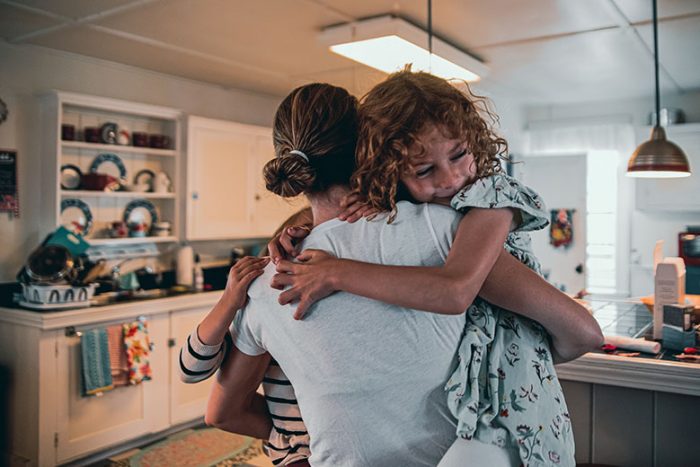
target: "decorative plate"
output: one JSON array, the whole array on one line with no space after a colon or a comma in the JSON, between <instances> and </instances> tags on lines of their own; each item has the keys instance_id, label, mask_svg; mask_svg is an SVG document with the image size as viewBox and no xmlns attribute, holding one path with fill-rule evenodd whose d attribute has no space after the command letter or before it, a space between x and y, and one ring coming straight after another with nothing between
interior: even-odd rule
<instances>
[{"instance_id":1,"label":"decorative plate","mask_svg":"<svg viewBox=\"0 0 700 467\"><path fill-rule=\"evenodd\" d=\"M117 124L112 122L107 122L100 127L100 138L103 143L108 144L117 144L117 140L118 134L119 129Z\"/></svg>"},{"instance_id":2,"label":"decorative plate","mask_svg":"<svg viewBox=\"0 0 700 467\"><path fill-rule=\"evenodd\" d=\"M123 162L116 154L110 153L104 153L98 155L93 161L89 169L90 173L101 173L113 176L120 179L124 183L126 180L126 168ZM114 170L108 171L103 170L99 171L98 170L102 165L104 163L111 163L116 167L118 174Z\"/></svg>"},{"instance_id":3,"label":"decorative plate","mask_svg":"<svg viewBox=\"0 0 700 467\"><path fill-rule=\"evenodd\" d=\"M93 217L89 207L85 202L79 199L69 198L61 201L61 216L60 216L62 225L72 232L78 234L85 236L89 235L93 222Z\"/></svg>"},{"instance_id":4,"label":"decorative plate","mask_svg":"<svg viewBox=\"0 0 700 467\"><path fill-rule=\"evenodd\" d=\"M137 199L132 201L126 206L123 217L124 222L129 226L136 224L146 225L145 231L150 231L151 226L157 222L158 222L158 215L155 206L149 201L145 199Z\"/></svg>"},{"instance_id":5,"label":"decorative plate","mask_svg":"<svg viewBox=\"0 0 700 467\"><path fill-rule=\"evenodd\" d=\"M81 170L76 165L70 164L65 164L61 166L60 177L60 185L63 190L76 190L80 187L82 174Z\"/></svg>"},{"instance_id":6,"label":"decorative plate","mask_svg":"<svg viewBox=\"0 0 700 467\"><path fill-rule=\"evenodd\" d=\"M152 191L153 185L153 181L155 177L155 173L148 169L141 169L134 177L134 184L148 184Z\"/></svg>"}]
</instances>

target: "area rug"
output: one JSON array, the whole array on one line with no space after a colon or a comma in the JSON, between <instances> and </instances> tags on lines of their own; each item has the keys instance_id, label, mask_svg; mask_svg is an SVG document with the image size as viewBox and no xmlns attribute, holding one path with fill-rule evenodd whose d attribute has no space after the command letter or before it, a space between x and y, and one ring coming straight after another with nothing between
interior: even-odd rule
<instances>
[{"instance_id":1,"label":"area rug","mask_svg":"<svg viewBox=\"0 0 700 467\"><path fill-rule=\"evenodd\" d=\"M111 459L111 465L123 467L186 466L249 467L259 467L272 465L268 458L263 454L261 441L244 436L230 433L214 428L202 428L186 430L172 435L158 442L140 449L127 457L116 459Z\"/></svg>"}]
</instances>

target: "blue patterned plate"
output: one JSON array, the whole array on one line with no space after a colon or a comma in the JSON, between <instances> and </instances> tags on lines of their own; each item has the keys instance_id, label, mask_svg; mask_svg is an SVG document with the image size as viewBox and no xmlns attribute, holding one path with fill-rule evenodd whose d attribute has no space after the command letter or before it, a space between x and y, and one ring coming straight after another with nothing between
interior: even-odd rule
<instances>
[{"instance_id":1,"label":"blue patterned plate","mask_svg":"<svg viewBox=\"0 0 700 467\"><path fill-rule=\"evenodd\" d=\"M150 229L158 220L158 215L155 206L149 201L145 199L137 199L130 202L125 208L123 218L124 222L128 225L136 223L137 224L146 224L146 231L150 231Z\"/></svg>"},{"instance_id":2,"label":"blue patterned plate","mask_svg":"<svg viewBox=\"0 0 700 467\"><path fill-rule=\"evenodd\" d=\"M85 202L79 199L69 198L61 201L61 221L62 225L72 232L86 236L88 235L92 227L93 221L93 217L89 207Z\"/></svg>"},{"instance_id":3,"label":"blue patterned plate","mask_svg":"<svg viewBox=\"0 0 700 467\"><path fill-rule=\"evenodd\" d=\"M90 173L105 173L108 175L117 176L113 173L107 172L99 172L98 169L102 164L108 162L113 164L118 169L119 173L118 177L122 183L126 183L126 176L127 172L123 162L116 154L110 153L102 153L97 156L93 161L89 169Z\"/></svg>"}]
</instances>

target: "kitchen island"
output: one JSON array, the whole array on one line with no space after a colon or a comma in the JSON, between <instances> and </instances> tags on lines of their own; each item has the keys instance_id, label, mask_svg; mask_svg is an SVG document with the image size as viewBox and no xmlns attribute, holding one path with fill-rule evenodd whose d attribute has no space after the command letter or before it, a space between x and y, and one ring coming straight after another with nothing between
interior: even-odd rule
<instances>
[{"instance_id":1,"label":"kitchen island","mask_svg":"<svg viewBox=\"0 0 700 467\"><path fill-rule=\"evenodd\" d=\"M122 446L153 433L159 433L201 420L209 390L209 384L186 385L179 380L179 348L189 333L220 297L221 292L206 292L56 312L39 312L16 308L0 308L0 362L14 371L13 455L31 465L53 465L67 462L116 446ZM654 466L688 465L686 455L695 445L694 426L700 418L700 364L679 362L655 358L627 357L591 352L574 361L556 366L566 395L577 444L577 461L619 465ZM136 386L123 387L107 392L101 397L81 397L79 333L90 328L131 321L140 317L146 318L153 347L151 358L154 379ZM651 316L644 308L617 304L593 306L594 315L604 330L630 336L643 332Z\"/></svg>"}]
</instances>

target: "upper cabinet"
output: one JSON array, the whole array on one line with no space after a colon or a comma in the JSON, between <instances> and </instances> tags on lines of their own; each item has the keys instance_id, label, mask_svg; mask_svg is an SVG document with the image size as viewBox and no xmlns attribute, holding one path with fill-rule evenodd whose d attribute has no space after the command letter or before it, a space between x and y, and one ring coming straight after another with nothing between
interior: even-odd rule
<instances>
[{"instance_id":1,"label":"upper cabinet","mask_svg":"<svg viewBox=\"0 0 700 467\"><path fill-rule=\"evenodd\" d=\"M669 126L666 131L668 139L682 148L689 160L692 173L690 177L670 179L635 179L637 209L652 211L700 211L700 123ZM649 138L650 128L644 128L637 132L638 145Z\"/></svg>"},{"instance_id":2,"label":"upper cabinet","mask_svg":"<svg viewBox=\"0 0 700 467\"><path fill-rule=\"evenodd\" d=\"M52 92L42 98L42 172L44 182L42 188L42 231L48 232L61 225L82 233L91 244L113 244L176 241L178 236L179 212L177 208L177 194L181 156L180 141L180 111L169 108L65 92Z\"/></svg>"},{"instance_id":3,"label":"upper cabinet","mask_svg":"<svg viewBox=\"0 0 700 467\"><path fill-rule=\"evenodd\" d=\"M304 199L285 200L267 191L262 176L262 170L266 162L274 157L271 128L243 124L194 116L188 116L187 121L187 182L186 205L186 236L188 240L206 240L269 237L284 220L304 206Z\"/></svg>"}]
</instances>

